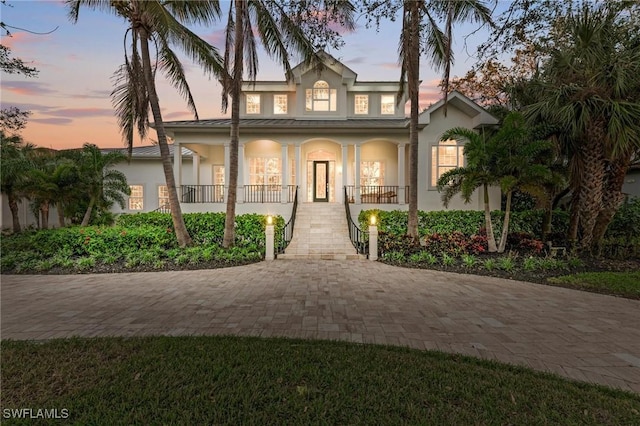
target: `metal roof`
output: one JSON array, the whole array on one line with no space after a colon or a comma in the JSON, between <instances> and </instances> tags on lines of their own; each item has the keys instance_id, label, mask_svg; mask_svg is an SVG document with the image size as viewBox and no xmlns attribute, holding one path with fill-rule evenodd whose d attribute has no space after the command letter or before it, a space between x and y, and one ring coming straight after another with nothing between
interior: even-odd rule
<instances>
[{"instance_id":1,"label":"metal roof","mask_svg":"<svg viewBox=\"0 0 640 426\"><path fill-rule=\"evenodd\" d=\"M292 129L320 129L324 130L331 129L408 129L409 120L405 118L383 119L319 119L315 120L283 119L251 119L243 118L239 120L241 129L251 128ZM208 119L196 121L192 120L164 122L165 129L176 129L180 128L199 129L228 129L231 125L231 118L221 118L219 119Z\"/></svg>"},{"instance_id":2,"label":"metal roof","mask_svg":"<svg viewBox=\"0 0 640 426\"><path fill-rule=\"evenodd\" d=\"M150 145L148 146L133 147L132 154L132 158L161 158L159 145ZM122 153L127 154L127 148L107 148L101 150L104 152L117 151L121 151ZM187 148L181 146L182 156L185 157L189 157L193 155L193 152ZM172 158L174 154L174 144L168 144L170 155Z\"/></svg>"}]
</instances>

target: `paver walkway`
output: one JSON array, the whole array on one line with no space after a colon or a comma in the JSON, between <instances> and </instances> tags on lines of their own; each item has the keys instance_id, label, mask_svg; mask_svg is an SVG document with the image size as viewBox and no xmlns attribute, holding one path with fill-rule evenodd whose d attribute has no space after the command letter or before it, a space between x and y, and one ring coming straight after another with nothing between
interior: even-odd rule
<instances>
[{"instance_id":1,"label":"paver walkway","mask_svg":"<svg viewBox=\"0 0 640 426\"><path fill-rule=\"evenodd\" d=\"M73 336L196 335L228 334L333 339L357 342L403 345L421 349L438 349L523 365L580 380L599 383L640 393L640 301L630 300L559 288L500 279L400 268L367 261L278 260L229 269L195 271L59 276L1 276L1 338L6 339L44 339Z\"/></svg>"}]
</instances>

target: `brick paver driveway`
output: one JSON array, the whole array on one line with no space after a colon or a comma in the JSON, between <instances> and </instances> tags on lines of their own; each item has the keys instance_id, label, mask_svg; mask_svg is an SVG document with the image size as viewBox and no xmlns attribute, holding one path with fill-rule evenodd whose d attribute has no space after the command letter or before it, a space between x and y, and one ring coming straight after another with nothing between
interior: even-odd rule
<instances>
[{"instance_id":1,"label":"brick paver driveway","mask_svg":"<svg viewBox=\"0 0 640 426\"><path fill-rule=\"evenodd\" d=\"M640 302L571 290L500 279L398 268L370 261L336 261L281 260L219 270L60 276L2 276L1 311L2 339L46 339L71 336L198 335L228 334L333 339L357 342L405 345L421 349L436 349L503 361L554 372L572 378L640 392Z\"/></svg>"}]
</instances>

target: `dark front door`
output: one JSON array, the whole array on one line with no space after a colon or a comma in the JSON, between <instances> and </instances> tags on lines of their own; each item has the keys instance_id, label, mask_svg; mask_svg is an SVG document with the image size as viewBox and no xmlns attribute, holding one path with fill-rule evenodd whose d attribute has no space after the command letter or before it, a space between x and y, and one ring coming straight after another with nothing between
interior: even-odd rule
<instances>
[{"instance_id":1,"label":"dark front door","mask_svg":"<svg viewBox=\"0 0 640 426\"><path fill-rule=\"evenodd\" d=\"M329 161L313 161L313 177L314 181L313 200L315 202L329 202Z\"/></svg>"}]
</instances>

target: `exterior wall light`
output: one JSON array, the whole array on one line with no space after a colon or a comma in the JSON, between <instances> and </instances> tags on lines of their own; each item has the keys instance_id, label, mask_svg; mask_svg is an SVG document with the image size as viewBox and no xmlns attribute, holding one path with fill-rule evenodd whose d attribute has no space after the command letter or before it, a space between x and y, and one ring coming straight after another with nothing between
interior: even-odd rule
<instances>
[{"instance_id":1,"label":"exterior wall light","mask_svg":"<svg viewBox=\"0 0 640 426\"><path fill-rule=\"evenodd\" d=\"M267 218L267 225L272 225L273 223L273 217L270 215L268 215Z\"/></svg>"},{"instance_id":2,"label":"exterior wall light","mask_svg":"<svg viewBox=\"0 0 640 426\"><path fill-rule=\"evenodd\" d=\"M375 215L371 215L370 220L370 224L375 226L377 222L377 219Z\"/></svg>"}]
</instances>

